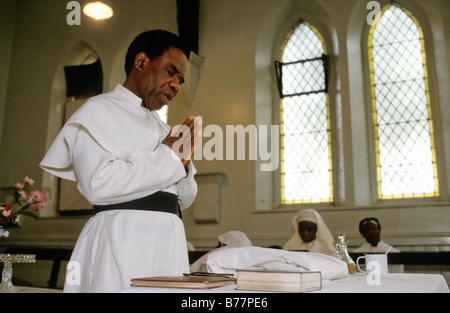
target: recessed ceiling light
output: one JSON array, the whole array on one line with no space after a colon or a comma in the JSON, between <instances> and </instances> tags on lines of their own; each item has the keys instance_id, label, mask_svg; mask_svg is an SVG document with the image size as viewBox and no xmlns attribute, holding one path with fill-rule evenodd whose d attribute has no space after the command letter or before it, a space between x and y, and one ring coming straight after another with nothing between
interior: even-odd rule
<instances>
[{"instance_id":1,"label":"recessed ceiling light","mask_svg":"<svg viewBox=\"0 0 450 313\"><path fill-rule=\"evenodd\" d=\"M112 18L113 12L112 8L105 4L100 1L95 1L97 2L92 2L85 5L83 9L83 12L88 16L97 20Z\"/></svg>"}]
</instances>

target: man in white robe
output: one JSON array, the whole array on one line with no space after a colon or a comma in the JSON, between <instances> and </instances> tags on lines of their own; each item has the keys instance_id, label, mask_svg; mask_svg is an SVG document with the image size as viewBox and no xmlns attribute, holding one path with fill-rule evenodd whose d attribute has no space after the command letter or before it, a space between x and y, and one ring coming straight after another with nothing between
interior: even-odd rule
<instances>
[{"instance_id":1,"label":"man in white robe","mask_svg":"<svg viewBox=\"0 0 450 313\"><path fill-rule=\"evenodd\" d=\"M359 226L359 230L360 232L366 240L366 243L359 247L352 252L373 253L384 253L388 251L393 252L401 252L397 249L382 241L380 237L381 237L381 226L377 218L369 217L371 218L366 218L360 221Z\"/></svg>"},{"instance_id":2,"label":"man in white robe","mask_svg":"<svg viewBox=\"0 0 450 313\"><path fill-rule=\"evenodd\" d=\"M360 220L359 227L360 232L366 240L364 244L357 248L351 251L357 253L398 253L401 251L393 247L385 242L381 240L381 227L380 223L377 218L371 217ZM390 264L388 267L388 271L391 273L404 273L404 266L401 264Z\"/></svg>"},{"instance_id":3,"label":"man in white robe","mask_svg":"<svg viewBox=\"0 0 450 313\"><path fill-rule=\"evenodd\" d=\"M168 104L181 88L188 65L188 52L177 36L165 31L159 30L146 32L136 37L128 49L125 65L127 78L123 86L119 85L111 92L91 98L68 120L40 164L42 168L61 178L77 181L78 188L87 200L94 205L95 215L88 220L77 241L67 270L64 292L116 292L129 286L131 277L177 275L190 271L184 227L178 212L190 206L196 196L197 188L194 178L195 168L190 160L201 134L201 118L191 116L185 120L183 134L172 136L171 127L160 120L156 111Z\"/></svg>"}]
</instances>

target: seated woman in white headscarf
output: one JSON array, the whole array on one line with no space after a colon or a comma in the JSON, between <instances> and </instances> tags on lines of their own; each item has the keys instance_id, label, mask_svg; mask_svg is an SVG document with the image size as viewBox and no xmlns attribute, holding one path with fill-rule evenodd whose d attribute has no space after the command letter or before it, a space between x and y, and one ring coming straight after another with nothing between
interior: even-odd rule
<instances>
[{"instance_id":1,"label":"seated woman in white headscarf","mask_svg":"<svg viewBox=\"0 0 450 313\"><path fill-rule=\"evenodd\" d=\"M291 238L283 247L284 250L293 250L313 252L336 256L336 253L333 245L334 239L324 221L318 212L312 209L305 209L299 211L292 219L295 231Z\"/></svg>"},{"instance_id":2,"label":"seated woman in white headscarf","mask_svg":"<svg viewBox=\"0 0 450 313\"><path fill-rule=\"evenodd\" d=\"M218 236L219 243L219 247L205 254L193 263L190 267L190 272L206 272L207 270L206 264L208 256L212 253L220 250L228 248L239 247L252 246L252 242L250 240L246 235L246 234L240 231L229 231L225 233Z\"/></svg>"}]
</instances>

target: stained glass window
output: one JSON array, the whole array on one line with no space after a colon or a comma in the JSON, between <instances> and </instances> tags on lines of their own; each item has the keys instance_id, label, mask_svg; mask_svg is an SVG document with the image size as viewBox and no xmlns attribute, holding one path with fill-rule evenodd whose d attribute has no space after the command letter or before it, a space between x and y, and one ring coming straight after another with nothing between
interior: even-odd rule
<instances>
[{"instance_id":1,"label":"stained glass window","mask_svg":"<svg viewBox=\"0 0 450 313\"><path fill-rule=\"evenodd\" d=\"M430 197L439 196L433 127L425 51L423 34L419 24L413 15L403 8L396 5L389 5L384 10L378 22L372 26L370 30L368 44L372 99L372 107L374 128L378 194L379 199Z\"/></svg>"},{"instance_id":2,"label":"stained glass window","mask_svg":"<svg viewBox=\"0 0 450 313\"><path fill-rule=\"evenodd\" d=\"M281 148L281 203L302 203L331 202L333 198L330 128L330 119L327 88L327 66L326 49L320 33L311 25L302 21L293 27L286 39L281 51L280 61L276 63L279 90L280 94Z\"/></svg>"}]
</instances>

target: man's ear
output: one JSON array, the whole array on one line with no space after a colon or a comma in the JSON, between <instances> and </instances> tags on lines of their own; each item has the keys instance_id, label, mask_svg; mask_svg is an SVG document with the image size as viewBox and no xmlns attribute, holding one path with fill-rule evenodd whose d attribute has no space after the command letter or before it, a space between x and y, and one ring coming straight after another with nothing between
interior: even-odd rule
<instances>
[{"instance_id":1,"label":"man's ear","mask_svg":"<svg viewBox=\"0 0 450 313\"><path fill-rule=\"evenodd\" d=\"M136 55L134 65L137 70L140 71L143 69L147 62L148 59L147 55L143 52L141 52Z\"/></svg>"}]
</instances>

